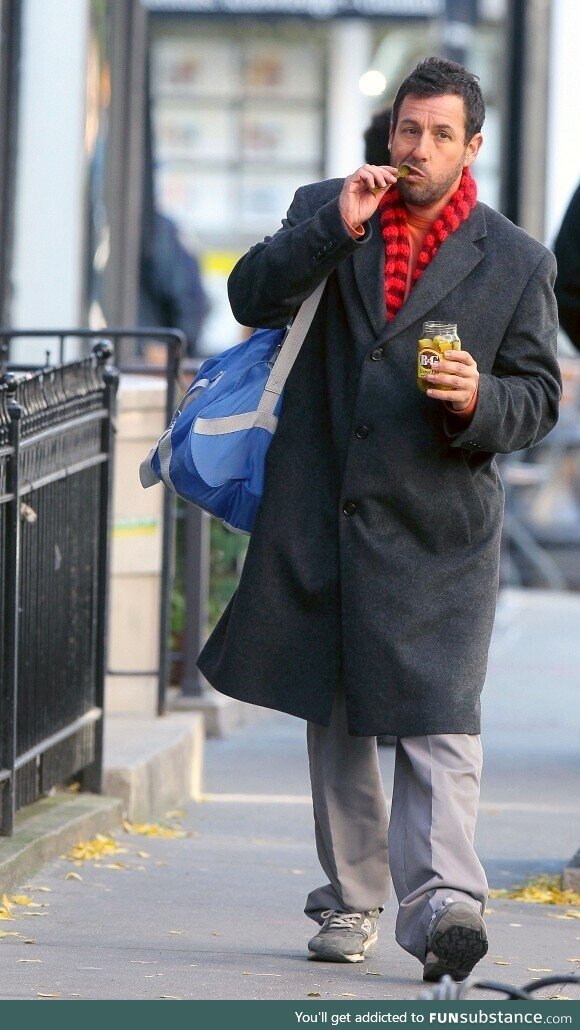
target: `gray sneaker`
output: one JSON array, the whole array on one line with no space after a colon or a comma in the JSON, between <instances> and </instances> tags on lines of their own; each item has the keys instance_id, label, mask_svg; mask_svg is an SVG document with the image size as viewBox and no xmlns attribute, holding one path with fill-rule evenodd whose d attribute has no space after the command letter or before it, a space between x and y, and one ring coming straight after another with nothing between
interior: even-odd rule
<instances>
[{"instance_id":1,"label":"gray sneaker","mask_svg":"<svg viewBox=\"0 0 580 1030\"><path fill-rule=\"evenodd\" d=\"M334 962L362 962L368 950L376 943L378 936L377 926L379 915L379 909L358 913L349 913L329 910L322 913L324 922L320 930L308 943L310 959Z\"/></svg>"},{"instance_id":2,"label":"gray sneaker","mask_svg":"<svg viewBox=\"0 0 580 1030\"><path fill-rule=\"evenodd\" d=\"M445 975L451 976L453 980L458 981L465 979L480 959L484 957L488 949L487 933L483 919L477 910L469 904L448 899L444 903L434 914L427 932L427 952L422 980L430 982L437 982Z\"/></svg>"}]
</instances>

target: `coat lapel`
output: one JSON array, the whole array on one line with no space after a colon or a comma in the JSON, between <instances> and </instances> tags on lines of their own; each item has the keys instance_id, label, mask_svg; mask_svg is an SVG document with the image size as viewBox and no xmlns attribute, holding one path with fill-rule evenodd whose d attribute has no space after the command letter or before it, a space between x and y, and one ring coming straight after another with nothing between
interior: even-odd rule
<instances>
[{"instance_id":1,"label":"coat lapel","mask_svg":"<svg viewBox=\"0 0 580 1030\"><path fill-rule=\"evenodd\" d=\"M483 258L483 250L475 243L487 235L484 210L481 205L477 205L469 219L447 238L410 293L408 299L382 334L382 339L389 340L432 311L436 305L470 274Z\"/></svg>"},{"instance_id":2,"label":"coat lapel","mask_svg":"<svg viewBox=\"0 0 580 1030\"><path fill-rule=\"evenodd\" d=\"M358 288L367 313L376 334L387 341L427 314L472 271L483 258L483 253L475 242L487 236L484 208L478 204L469 219L454 233L449 236L412 290L405 304L390 323L386 322L384 292L384 248L378 211L371 220L372 236L354 255L354 272Z\"/></svg>"},{"instance_id":3,"label":"coat lapel","mask_svg":"<svg viewBox=\"0 0 580 1030\"><path fill-rule=\"evenodd\" d=\"M384 266L385 256L379 215L377 211L370 221L372 232L371 238L365 243L360 245L354 256L354 271L356 280L365 308L376 334L380 335L384 332L386 325L386 319L384 293Z\"/></svg>"}]
</instances>

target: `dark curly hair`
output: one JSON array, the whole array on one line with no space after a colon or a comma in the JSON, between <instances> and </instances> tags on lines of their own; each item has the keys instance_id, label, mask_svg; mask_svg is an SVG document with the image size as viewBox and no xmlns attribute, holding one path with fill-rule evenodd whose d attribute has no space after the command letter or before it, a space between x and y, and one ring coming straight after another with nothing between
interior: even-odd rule
<instances>
[{"instance_id":1,"label":"dark curly hair","mask_svg":"<svg viewBox=\"0 0 580 1030\"><path fill-rule=\"evenodd\" d=\"M469 72L461 64L442 58L434 56L423 60L402 82L397 92L392 109L392 129L396 126L401 105L404 98L409 95L420 98L447 95L457 95L463 99L465 114L465 141L469 142L472 137L481 130L485 117L485 104L477 76Z\"/></svg>"}]
</instances>

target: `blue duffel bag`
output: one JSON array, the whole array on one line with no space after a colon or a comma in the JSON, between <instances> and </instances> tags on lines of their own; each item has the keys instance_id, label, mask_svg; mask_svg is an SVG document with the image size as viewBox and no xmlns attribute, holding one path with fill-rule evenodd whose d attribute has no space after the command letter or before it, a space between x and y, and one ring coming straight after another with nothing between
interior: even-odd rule
<instances>
[{"instance_id":1,"label":"blue duffel bag","mask_svg":"<svg viewBox=\"0 0 580 1030\"><path fill-rule=\"evenodd\" d=\"M230 530L250 533L263 492L265 459L281 411L284 385L310 326L324 288L324 281L301 307L289 329L257 329L247 340L204 362L165 432L140 466L140 483L146 488L161 482L178 495L220 519Z\"/></svg>"}]
</instances>

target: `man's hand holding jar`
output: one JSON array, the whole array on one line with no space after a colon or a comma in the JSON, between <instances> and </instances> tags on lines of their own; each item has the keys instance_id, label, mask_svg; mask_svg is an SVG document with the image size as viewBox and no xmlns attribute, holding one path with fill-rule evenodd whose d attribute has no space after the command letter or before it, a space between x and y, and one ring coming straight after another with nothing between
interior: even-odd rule
<instances>
[{"instance_id":1,"label":"man's hand holding jar","mask_svg":"<svg viewBox=\"0 0 580 1030\"><path fill-rule=\"evenodd\" d=\"M449 408L456 412L461 412L472 407L478 391L479 372L474 358L466 351L460 350L461 344L455 324L424 323L423 336L419 343L417 383L419 387L431 398L444 401Z\"/></svg>"}]
</instances>

